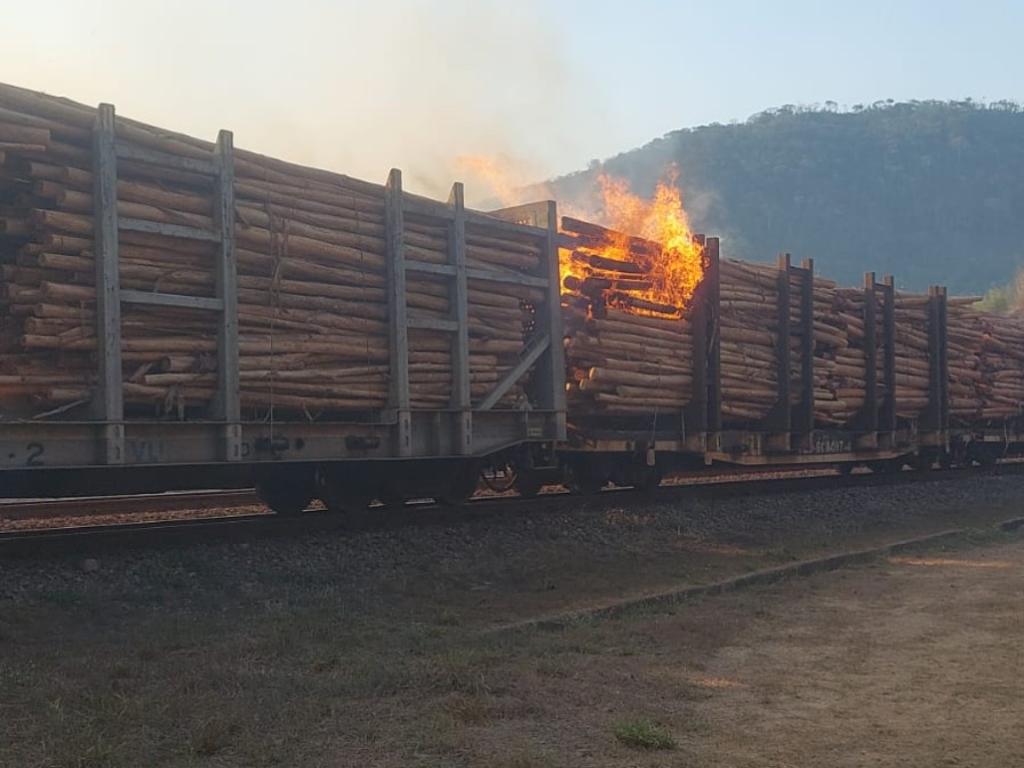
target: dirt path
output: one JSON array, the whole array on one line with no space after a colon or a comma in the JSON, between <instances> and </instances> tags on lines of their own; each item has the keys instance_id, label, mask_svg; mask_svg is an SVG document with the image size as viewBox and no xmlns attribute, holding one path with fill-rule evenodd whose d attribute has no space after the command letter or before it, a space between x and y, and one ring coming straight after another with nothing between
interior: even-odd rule
<instances>
[{"instance_id":1,"label":"dirt path","mask_svg":"<svg viewBox=\"0 0 1024 768\"><path fill-rule=\"evenodd\" d=\"M697 709L709 732L690 743L701 765L744 766L1007 766L1024 764L1024 744L1017 733L1024 711L1024 542L923 557L894 558L879 566L813 578L766 592L738 596L718 607L724 611L762 614L738 635L706 657L695 674L713 693Z\"/></svg>"}]
</instances>

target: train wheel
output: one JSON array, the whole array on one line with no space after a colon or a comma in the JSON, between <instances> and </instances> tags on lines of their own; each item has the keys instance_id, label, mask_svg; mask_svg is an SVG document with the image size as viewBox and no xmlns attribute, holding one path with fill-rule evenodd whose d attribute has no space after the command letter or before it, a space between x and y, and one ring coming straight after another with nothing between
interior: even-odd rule
<instances>
[{"instance_id":1,"label":"train wheel","mask_svg":"<svg viewBox=\"0 0 1024 768\"><path fill-rule=\"evenodd\" d=\"M446 487L436 498L439 503L449 506L460 506L466 503L473 495L477 488L480 475L479 468L475 465L455 467Z\"/></svg>"},{"instance_id":2,"label":"train wheel","mask_svg":"<svg viewBox=\"0 0 1024 768\"><path fill-rule=\"evenodd\" d=\"M514 488L521 497L528 498L533 498L538 495L543 485L539 477L535 472L525 471L521 471L517 472Z\"/></svg>"},{"instance_id":3,"label":"train wheel","mask_svg":"<svg viewBox=\"0 0 1024 768\"><path fill-rule=\"evenodd\" d=\"M315 496L312 472L304 468L268 468L259 470L260 474L255 481L256 494L264 504L277 514L284 516L296 516L302 514Z\"/></svg>"},{"instance_id":4,"label":"train wheel","mask_svg":"<svg viewBox=\"0 0 1024 768\"><path fill-rule=\"evenodd\" d=\"M321 471L318 480L318 494L329 512L343 516L348 527L357 529L363 527L369 522L370 514L369 507L375 495L367 485L354 480L346 474L325 469Z\"/></svg>"},{"instance_id":5,"label":"train wheel","mask_svg":"<svg viewBox=\"0 0 1024 768\"><path fill-rule=\"evenodd\" d=\"M989 451L983 451L985 452L980 452L974 457L976 462L982 467L991 467L997 465L997 456L993 453Z\"/></svg>"},{"instance_id":6,"label":"train wheel","mask_svg":"<svg viewBox=\"0 0 1024 768\"><path fill-rule=\"evenodd\" d=\"M369 516L369 507L373 500L372 496L367 493L345 489L338 489L333 492L321 492L321 498L329 512L342 514L356 522L363 522L362 518Z\"/></svg>"},{"instance_id":7,"label":"train wheel","mask_svg":"<svg viewBox=\"0 0 1024 768\"><path fill-rule=\"evenodd\" d=\"M656 467L644 467L637 470L635 478L632 484L636 490L645 493L652 493L660 486L663 476L661 470Z\"/></svg>"},{"instance_id":8,"label":"train wheel","mask_svg":"<svg viewBox=\"0 0 1024 768\"><path fill-rule=\"evenodd\" d=\"M898 472L902 470L904 463L904 459L891 459L869 462L867 465L873 473L880 474L888 474Z\"/></svg>"},{"instance_id":9,"label":"train wheel","mask_svg":"<svg viewBox=\"0 0 1024 768\"><path fill-rule=\"evenodd\" d=\"M589 462L581 461L572 463L569 467L568 485L571 492L580 495L593 495L599 493L607 483L607 479L597 466Z\"/></svg>"},{"instance_id":10,"label":"train wheel","mask_svg":"<svg viewBox=\"0 0 1024 768\"><path fill-rule=\"evenodd\" d=\"M322 491L320 496L329 512L340 515L343 519L345 527L354 530L365 528L372 520L373 514L369 507L373 499L370 494L349 489L339 488L334 491Z\"/></svg>"},{"instance_id":11,"label":"train wheel","mask_svg":"<svg viewBox=\"0 0 1024 768\"><path fill-rule=\"evenodd\" d=\"M933 455L930 454L926 455L920 455L913 457L909 463L912 468L917 471L929 471L933 468L935 459Z\"/></svg>"}]
</instances>

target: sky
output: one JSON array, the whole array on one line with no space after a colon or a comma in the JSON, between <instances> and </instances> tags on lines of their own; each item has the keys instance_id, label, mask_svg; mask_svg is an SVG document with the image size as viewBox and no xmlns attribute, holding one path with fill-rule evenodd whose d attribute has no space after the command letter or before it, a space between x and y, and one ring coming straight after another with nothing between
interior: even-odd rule
<instances>
[{"instance_id":1,"label":"sky","mask_svg":"<svg viewBox=\"0 0 1024 768\"><path fill-rule=\"evenodd\" d=\"M394 2L150 0L48 0L34 3L0 0L4 6L0 80L89 103L112 102L121 114L212 140L219 128L233 129L238 146L380 182L391 167L403 168L406 188L444 198L453 179L465 179L469 201L493 194L476 158L488 158L519 185L575 170L679 128L744 119L774 105L834 102L848 106L885 99L1024 99L1024 2L920 0L837 2L726 0L715 2L631 2L409 0Z\"/></svg>"}]
</instances>

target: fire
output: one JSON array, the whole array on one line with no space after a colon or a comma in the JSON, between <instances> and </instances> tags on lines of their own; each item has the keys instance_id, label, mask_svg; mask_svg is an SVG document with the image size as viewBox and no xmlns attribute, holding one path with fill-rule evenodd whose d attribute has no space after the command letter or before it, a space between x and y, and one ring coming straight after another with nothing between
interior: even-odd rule
<instances>
[{"instance_id":1,"label":"fire","mask_svg":"<svg viewBox=\"0 0 1024 768\"><path fill-rule=\"evenodd\" d=\"M678 172L673 167L657 186L652 199L647 200L632 193L627 181L603 173L596 178L598 203L596 212L585 213L574 205L559 201L559 213L578 219L596 221L613 233L585 238L572 250L560 249L560 267L563 286L566 278L607 280L612 283L607 302L641 313L678 314L686 307L702 277L703 269L703 248L694 240L677 183ZM529 183L528 165L504 155L465 155L457 156L455 163L459 174L467 176L473 187L483 189L503 207L520 203L525 190L531 196L551 192L542 186ZM611 261L594 263L588 256Z\"/></svg>"},{"instance_id":2,"label":"fire","mask_svg":"<svg viewBox=\"0 0 1024 768\"><path fill-rule=\"evenodd\" d=\"M576 250L620 262L627 262L642 267L644 286L631 289L629 295L647 302L684 308L692 296L703 274L703 248L694 239L676 182L675 170L659 183L651 200L646 200L633 194L625 180L602 174L597 178L602 202L600 216L602 225L619 233L598 244L593 244ZM563 282L568 275L582 279L602 271L573 258L571 251L561 251L560 263ZM639 253L635 242L636 236L661 246Z\"/></svg>"}]
</instances>

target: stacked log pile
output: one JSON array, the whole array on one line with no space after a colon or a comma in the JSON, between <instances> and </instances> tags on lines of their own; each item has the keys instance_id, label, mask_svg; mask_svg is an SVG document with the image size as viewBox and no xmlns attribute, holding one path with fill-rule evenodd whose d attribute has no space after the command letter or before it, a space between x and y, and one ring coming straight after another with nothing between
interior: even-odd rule
<instances>
[{"instance_id":1,"label":"stacked log pile","mask_svg":"<svg viewBox=\"0 0 1024 768\"><path fill-rule=\"evenodd\" d=\"M814 420L817 425L837 427L848 424L863 408L866 398L866 363L864 347L863 292L839 288L833 282L816 277L814 287Z\"/></svg>"},{"instance_id":2,"label":"stacked log pile","mask_svg":"<svg viewBox=\"0 0 1024 768\"><path fill-rule=\"evenodd\" d=\"M722 416L726 422L762 420L766 417L777 399L778 385L777 353L778 335L778 320L777 307L779 299L777 271L770 266L723 259L720 265L720 357Z\"/></svg>"},{"instance_id":3,"label":"stacked log pile","mask_svg":"<svg viewBox=\"0 0 1024 768\"><path fill-rule=\"evenodd\" d=\"M1024 408L1024 319L1019 316L1005 316L981 311L971 306L978 299L971 297L949 299L947 313L948 362L950 383L949 400L951 418L962 425L982 420L1001 420L1021 415Z\"/></svg>"},{"instance_id":4,"label":"stacked log pile","mask_svg":"<svg viewBox=\"0 0 1024 768\"><path fill-rule=\"evenodd\" d=\"M895 298L895 405L898 417L912 418L929 407L930 358L929 353L929 297L924 294L916 294L897 291Z\"/></svg>"},{"instance_id":5,"label":"stacked log pile","mask_svg":"<svg viewBox=\"0 0 1024 768\"><path fill-rule=\"evenodd\" d=\"M621 416L649 415L681 409L691 401L693 339L685 307L660 303L644 298L651 289L650 263L661 251L660 245L638 238L626 238L607 229L566 217L562 221L562 229L572 237L572 245L563 252L562 302L568 375L567 397L570 413ZM610 241L622 245L616 250L617 258L606 256Z\"/></svg>"},{"instance_id":6,"label":"stacked log pile","mask_svg":"<svg viewBox=\"0 0 1024 768\"><path fill-rule=\"evenodd\" d=\"M389 386L384 187L236 149L235 154L235 236L238 267L241 401L252 417L279 410L310 416L327 411L381 408L387 401ZM0 86L0 255L3 325L0 335L0 396L7 412L65 408L90 400L96 371L92 129L97 113L89 107L8 86ZM200 310L125 304L122 310L124 402L139 413L168 412L183 415L189 408L208 405L216 386L216 313ZM469 342L473 397L482 397L519 356L543 292L482 280L469 281ZM134 219L214 230L214 185L208 175L123 158L118 161L117 213ZM208 297L215 295L213 243L123 230L119 239L121 288ZM446 407L451 399L451 334L430 330L410 331L410 386L413 407ZM495 270L542 273L536 245L467 227L467 263ZM212 144L117 118L118 142L185 158L210 159ZM438 264L449 262L446 222L408 216L404 235L407 259ZM409 316L451 318L448 282L410 271L407 298ZM501 400L504 406L520 406L525 390L517 385Z\"/></svg>"},{"instance_id":7,"label":"stacked log pile","mask_svg":"<svg viewBox=\"0 0 1024 768\"><path fill-rule=\"evenodd\" d=\"M764 420L777 400L778 268L725 260L721 264L721 356L723 417L727 423ZM948 391L950 414L962 424L1020 416L1024 405L1024 319L981 312L971 306L977 298L949 298L947 329ZM819 427L852 427L866 402L865 297L863 289L843 288L817 277L814 281L814 421ZM929 406L929 295L897 292L894 301L895 339L895 408L899 418L918 419ZM790 278L790 405L799 403L800 336L799 282ZM881 401L888 396L884 373L883 305L881 293L875 293L877 398Z\"/></svg>"},{"instance_id":8,"label":"stacked log pile","mask_svg":"<svg viewBox=\"0 0 1024 768\"><path fill-rule=\"evenodd\" d=\"M535 331L537 314L546 301L545 289L508 283L497 283L471 279L467 282L470 307L470 370L474 396L485 393L515 365L523 348L523 341ZM542 256L536 243L486 233L479 225L469 222L466 226L467 249L466 254L467 266L500 272L539 275L546 274ZM517 382L499 402L506 407L524 407L528 401L528 393L522 382ZM485 341L486 349L479 349Z\"/></svg>"},{"instance_id":9,"label":"stacked log pile","mask_svg":"<svg viewBox=\"0 0 1024 768\"><path fill-rule=\"evenodd\" d=\"M726 421L745 422L762 420L768 416L778 401L779 268L770 265L724 260L721 265L721 357L723 417ZM814 352L814 418L818 424L837 425L847 422L864 402L864 357L856 349L857 341L863 337L863 324L847 294L829 280L814 276L812 287L813 307L812 348ZM796 406L801 399L803 317L801 305L802 278L794 274L788 276L789 294L789 406Z\"/></svg>"},{"instance_id":10,"label":"stacked log pile","mask_svg":"<svg viewBox=\"0 0 1024 768\"><path fill-rule=\"evenodd\" d=\"M533 332L536 309L546 300L543 289L470 278L467 287L469 310L468 316L470 381L471 396L475 401L485 396L516 363L523 349L525 339ZM452 383L450 337L428 330L414 328L409 330L410 382L412 405L418 408L444 408L451 402ZM539 274L542 261L539 246L509 236L488 234L480 225L466 224L466 266L511 274ZM451 317L451 294L446 278L410 271L407 275L408 314L410 320L419 319L445 320ZM406 256L408 260L438 264L447 263L448 233L445 223L421 217L406 216ZM499 401L499 407L526 407L527 401L525 386L518 381Z\"/></svg>"},{"instance_id":11,"label":"stacked log pile","mask_svg":"<svg viewBox=\"0 0 1024 768\"><path fill-rule=\"evenodd\" d=\"M721 336L723 417L737 421L757 421L765 418L778 400L777 369L779 271L776 267L723 260L721 268ZM818 426L849 426L865 404L867 377L865 352L864 293L861 289L839 288L833 282L815 276L813 284L814 418ZM896 378L895 400L898 415L912 419L928 407L928 295L898 293L895 302L896 336L895 342ZM790 308L790 406L799 403L801 356L800 279L792 275L789 282ZM879 379L878 398L887 395L881 375L885 361L880 328L882 314L881 297L876 295L876 317L879 324L876 363ZM950 393L962 394L962 390L954 386Z\"/></svg>"},{"instance_id":12,"label":"stacked log pile","mask_svg":"<svg viewBox=\"0 0 1024 768\"><path fill-rule=\"evenodd\" d=\"M639 414L686 405L692 383L692 348L685 308L657 305L640 298L650 287L650 276L643 266L658 246L635 237L629 240L628 259L608 258L608 230L565 218L562 226L574 234L576 246L563 260L563 309L565 318L570 408L582 413ZM719 268L719 325L722 417L725 424L753 426L763 422L777 406L780 275L778 266L722 259ZM963 424L1024 415L1024 317L1000 316L974 310L975 297L947 299L947 388L951 416ZM868 378L865 290L844 287L816 276L812 284L814 425L855 429L866 404ZM919 419L930 406L930 296L918 293L894 293L894 403L897 417ZM794 273L789 276L789 407L798 406L801 394L803 316L801 306L802 277ZM884 293L874 292L876 396L880 404L890 396L885 379Z\"/></svg>"},{"instance_id":13,"label":"stacked log pile","mask_svg":"<svg viewBox=\"0 0 1024 768\"><path fill-rule=\"evenodd\" d=\"M778 270L772 266L723 261L721 295L722 382L723 417L737 421L764 419L777 400L777 330ZM1019 414L1024 395L1024 321L980 313L970 308L975 298L949 299L948 339L950 412L963 420L1004 418ZM851 426L866 402L865 301L863 289L839 288L831 281L814 278L814 422L820 426ZM895 407L898 417L917 418L929 407L929 296L898 291L894 300L895 338ZM800 355L799 282L790 278L790 404L798 403ZM883 373L884 353L882 295L875 297L877 397L880 401L889 395Z\"/></svg>"},{"instance_id":14,"label":"stacked log pile","mask_svg":"<svg viewBox=\"0 0 1024 768\"><path fill-rule=\"evenodd\" d=\"M384 407L390 387L384 187L238 150L235 154L235 239L238 264L241 398L250 418L280 411L305 416ZM92 131L95 109L8 86L0 86L0 397L5 415L69 409L92 399L96 362ZM663 251L658 244L571 219L562 220L567 237L562 305L565 321L569 404L578 412L627 416L679 410L692 399L694 347L689 306L651 301L652 264ZM122 306L124 398L133 415L201 413L216 390L217 315L210 311L128 304ZM762 421L776 404L779 277L776 267L723 260L720 266L719 327L723 416L728 424ZM1024 398L1024 320L979 312L968 299L948 300L949 403L953 417L965 423L1019 416ZM818 426L849 426L866 398L864 293L815 278L813 286L814 414ZM546 296L541 289L473 277L468 282L470 389L474 400L484 397L518 361ZM118 161L117 207L121 217L214 230L214 184L206 174L123 158ZM203 297L215 296L215 244L151 233L121 231L119 242L122 288ZM896 410L902 417L915 418L929 406L929 296L899 292L895 299ZM452 334L412 327L408 333L412 407L445 409L452 401ZM466 262L470 268L510 274L544 275L543 254L531 239L488 228L475 217L466 223ZM444 218L410 213L405 216L404 239L407 259L437 265L449 263L449 224ZM120 143L184 158L210 159L213 145L119 118L116 128ZM446 321L452 317L451 285L445 276L409 271L407 306L410 319ZM790 406L800 402L801 286L794 276L789 290ZM500 407L528 407L528 386L516 384L501 399ZM878 332L879 399L887 395L881 381L884 352Z\"/></svg>"}]
</instances>

